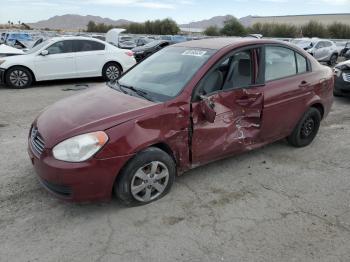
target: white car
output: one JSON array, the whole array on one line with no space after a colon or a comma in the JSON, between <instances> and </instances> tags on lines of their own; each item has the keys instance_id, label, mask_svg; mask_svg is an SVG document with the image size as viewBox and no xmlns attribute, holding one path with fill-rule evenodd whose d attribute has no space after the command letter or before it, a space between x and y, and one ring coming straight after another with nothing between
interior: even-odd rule
<instances>
[{"instance_id":1,"label":"white car","mask_svg":"<svg viewBox=\"0 0 350 262\"><path fill-rule=\"evenodd\" d=\"M329 66L334 66L336 63L338 59L339 53L337 49L337 47L333 41L328 40L324 39L313 38L311 39L304 38L300 39L295 39L290 42L294 44L305 50L313 56L320 62L327 62Z\"/></svg>"},{"instance_id":2,"label":"white car","mask_svg":"<svg viewBox=\"0 0 350 262\"><path fill-rule=\"evenodd\" d=\"M63 79L75 78L96 77L103 76L107 81L116 80L124 72L137 63L131 51L120 49L106 42L97 39L84 37L56 37L45 41L26 52L24 55L20 55L0 58L0 82L14 88L22 88L29 87L33 81L37 81Z\"/></svg>"}]
</instances>

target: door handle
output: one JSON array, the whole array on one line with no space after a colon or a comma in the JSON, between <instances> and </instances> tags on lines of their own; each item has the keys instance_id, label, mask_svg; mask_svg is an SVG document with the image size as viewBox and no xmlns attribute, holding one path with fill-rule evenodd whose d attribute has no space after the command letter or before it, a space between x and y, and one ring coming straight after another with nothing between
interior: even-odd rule
<instances>
[{"instance_id":1,"label":"door handle","mask_svg":"<svg viewBox=\"0 0 350 262\"><path fill-rule=\"evenodd\" d=\"M258 99L255 97L244 97L242 98L236 99L236 101L238 104L245 105L253 103Z\"/></svg>"},{"instance_id":2,"label":"door handle","mask_svg":"<svg viewBox=\"0 0 350 262\"><path fill-rule=\"evenodd\" d=\"M310 82L309 84L308 82L304 80L304 81L301 82L299 86L300 88L304 89L310 86Z\"/></svg>"}]
</instances>

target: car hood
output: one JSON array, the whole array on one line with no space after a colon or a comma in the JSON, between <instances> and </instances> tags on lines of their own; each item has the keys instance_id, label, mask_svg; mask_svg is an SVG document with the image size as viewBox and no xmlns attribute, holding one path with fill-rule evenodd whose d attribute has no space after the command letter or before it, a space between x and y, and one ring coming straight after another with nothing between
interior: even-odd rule
<instances>
[{"instance_id":1,"label":"car hood","mask_svg":"<svg viewBox=\"0 0 350 262\"><path fill-rule=\"evenodd\" d=\"M24 54L24 51L7 45L3 44L1 44L0 47L0 54L5 55L20 55Z\"/></svg>"},{"instance_id":2,"label":"car hood","mask_svg":"<svg viewBox=\"0 0 350 262\"><path fill-rule=\"evenodd\" d=\"M341 66L346 65L350 68L350 60L345 60L347 61L344 61L340 63L339 62L336 66L336 68Z\"/></svg>"},{"instance_id":3,"label":"car hood","mask_svg":"<svg viewBox=\"0 0 350 262\"><path fill-rule=\"evenodd\" d=\"M93 88L80 94L72 96L55 103L44 110L38 117L34 123L37 127L40 134L45 141L46 147L50 148L62 141L73 136L90 132L105 130L133 119L145 114L148 108L159 105L159 104L136 97L121 93L107 86L103 86Z\"/></svg>"}]
</instances>

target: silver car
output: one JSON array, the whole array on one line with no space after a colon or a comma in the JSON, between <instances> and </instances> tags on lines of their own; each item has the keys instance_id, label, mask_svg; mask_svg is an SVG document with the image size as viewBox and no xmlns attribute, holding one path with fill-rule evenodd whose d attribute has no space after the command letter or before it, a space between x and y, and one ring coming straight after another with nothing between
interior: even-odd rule
<instances>
[{"instance_id":1,"label":"silver car","mask_svg":"<svg viewBox=\"0 0 350 262\"><path fill-rule=\"evenodd\" d=\"M326 62L331 66L335 65L337 61L339 54L337 47L334 42L329 40L323 39L318 39L315 38L311 39L295 39L291 42L302 48L308 52L312 55L320 62Z\"/></svg>"}]
</instances>

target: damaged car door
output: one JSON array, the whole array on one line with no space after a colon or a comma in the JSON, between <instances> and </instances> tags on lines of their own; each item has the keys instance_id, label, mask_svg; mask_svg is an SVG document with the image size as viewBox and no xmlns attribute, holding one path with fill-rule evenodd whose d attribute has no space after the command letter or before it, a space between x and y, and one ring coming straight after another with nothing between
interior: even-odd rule
<instances>
[{"instance_id":1,"label":"damaged car door","mask_svg":"<svg viewBox=\"0 0 350 262\"><path fill-rule=\"evenodd\" d=\"M259 68L261 50L258 46L238 51L226 57L210 70L198 85L193 94L192 111L192 132L191 137L192 163L196 165L207 163L234 153L248 150L253 144L257 143L261 125L264 97Z\"/></svg>"}]
</instances>

